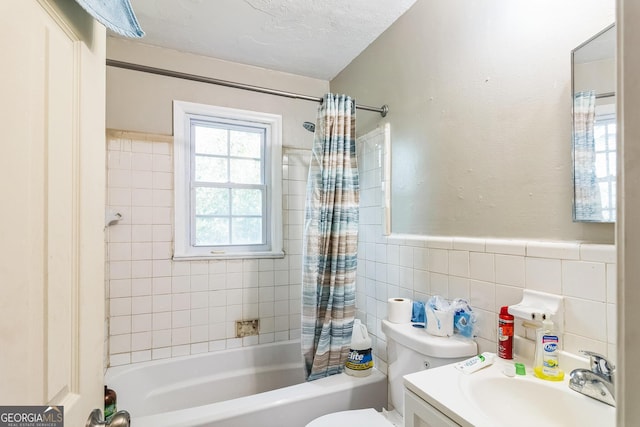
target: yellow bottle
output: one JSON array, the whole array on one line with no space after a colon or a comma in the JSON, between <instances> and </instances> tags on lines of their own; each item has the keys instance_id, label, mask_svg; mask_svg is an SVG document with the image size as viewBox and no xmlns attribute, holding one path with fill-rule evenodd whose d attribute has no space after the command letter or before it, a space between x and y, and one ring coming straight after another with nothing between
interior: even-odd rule
<instances>
[{"instance_id":1,"label":"yellow bottle","mask_svg":"<svg viewBox=\"0 0 640 427\"><path fill-rule=\"evenodd\" d=\"M553 322L549 319L545 319L542 323L542 327L537 330L536 337L536 351L534 365L534 374L539 378L552 381L562 381L564 378L564 372L559 365L559 353L561 346L559 333L555 328Z\"/></svg>"}]
</instances>

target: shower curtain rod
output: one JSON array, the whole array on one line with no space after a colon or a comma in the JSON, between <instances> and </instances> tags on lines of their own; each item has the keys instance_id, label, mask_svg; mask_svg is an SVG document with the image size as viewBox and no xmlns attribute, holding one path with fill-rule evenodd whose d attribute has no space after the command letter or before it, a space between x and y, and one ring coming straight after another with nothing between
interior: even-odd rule
<instances>
[{"instance_id":1,"label":"shower curtain rod","mask_svg":"<svg viewBox=\"0 0 640 427\"><path fill-rule=\"evenodd\" d=\"M108 66L137 71L149 73L164 76L223 86L273 95L322 103L323 98L299 94L246 84L224 80L186 73L126 62L109 59L106 59L106 65ZM385 117L390 110L386 104L381 107L374 107L356 104L356 108L380 113L382 117Z\"/></svg>"}]
</instances>

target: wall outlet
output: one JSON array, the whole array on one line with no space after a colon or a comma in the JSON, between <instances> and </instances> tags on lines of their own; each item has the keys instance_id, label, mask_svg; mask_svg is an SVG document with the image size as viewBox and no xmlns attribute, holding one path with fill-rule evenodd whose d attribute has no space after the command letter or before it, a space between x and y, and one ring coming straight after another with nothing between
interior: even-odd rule
<instances>
[{"instance_id":1,"label":"wall outlet","mask_svg":"<svg viewBox=\"0 0 640 427\"><path fill-rule=\"evenodd\" d=\"M248 320L236 321L236 338L242 338L248 336L259 335L259 319L252 319Z\"/></svg>"}]
</instances>

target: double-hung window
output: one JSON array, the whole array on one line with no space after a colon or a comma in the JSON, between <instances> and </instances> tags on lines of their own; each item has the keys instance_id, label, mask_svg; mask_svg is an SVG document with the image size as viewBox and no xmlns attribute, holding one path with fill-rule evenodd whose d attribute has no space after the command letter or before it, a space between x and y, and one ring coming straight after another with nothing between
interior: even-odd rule
<instances>
[{"instance_id":1,"label":"double-hung window","mask_svg":"<svg viewBox=\"0 0 640 427\"><path fill-rule=\"evenodd\" d=\"M175 213L175 258L202 258L273 257L282 256L281 117L277 115L184 102L174 100Z\"/></svg>"}]
</instances>

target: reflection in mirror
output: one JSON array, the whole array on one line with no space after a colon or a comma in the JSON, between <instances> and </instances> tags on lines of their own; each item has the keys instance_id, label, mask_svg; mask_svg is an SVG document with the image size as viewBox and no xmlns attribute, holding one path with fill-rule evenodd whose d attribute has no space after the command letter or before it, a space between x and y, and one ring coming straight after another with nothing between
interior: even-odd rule
<instances>
[{"instance_id":1,"label":"reflection in mirror","mask_svg":"<svg viewBox=\"0 0 640 427\"><path fill-rule=\"evenodd\" d=\"M615 25L611 25L582 44L572 51L573 134L574 184L574 221L593 222L616 222L616 102L615 89L616 85L615 72Z\"/></svg>"}]
</instances>

